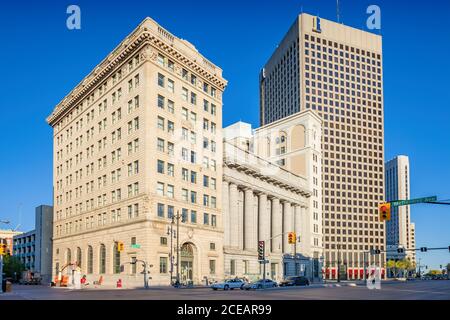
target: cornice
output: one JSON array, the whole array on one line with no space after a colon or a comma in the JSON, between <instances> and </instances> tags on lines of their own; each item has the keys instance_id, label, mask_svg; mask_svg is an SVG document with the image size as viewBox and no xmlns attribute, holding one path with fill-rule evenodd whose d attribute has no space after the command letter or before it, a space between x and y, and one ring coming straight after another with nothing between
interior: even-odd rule
<instances>
[{"instance_id":1,"label":"cornice","mask_svg":"<svg viewBox=\"0 0 450 320\"><path fill-rule=\"evenodd\" d=\"M52 126L63 116L66 114L91 93L96 87L110 76L120 64L124 63L129 57L134 55L139 50L148 45L146 52L141 53L141 58L147 61L151 60L156 61L157 55L151 47L162 51L181 64L203 76L216 86L223 92L227 84L226 80L202 67L200 63L213 70L216 68L213 64L199 54L198 55L203 61L197 61L197 59L190 57L179 48L175 48L173 41L174 36L167 38L173 42L170 44L163 40L161 33L164 35L169 32L158 26L159 36L154 30L149 27L152 25L146 25L150 19L147 19L134 31L117 47L87 76L56 106L51 115L48 116L46 120Z\"/></svg>"}]
</instances>

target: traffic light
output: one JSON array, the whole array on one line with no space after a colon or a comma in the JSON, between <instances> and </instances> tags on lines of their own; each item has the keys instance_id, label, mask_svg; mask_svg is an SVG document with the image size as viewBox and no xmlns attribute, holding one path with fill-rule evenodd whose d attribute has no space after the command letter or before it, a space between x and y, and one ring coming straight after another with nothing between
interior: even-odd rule
<instances>
[{"instance_id":1,"label":"traffic light","mask_svg":"<svg viewBox=\"0 0 450 320\"><path fill-rule=\"evenodd\" d=\"M427 252L427 247L421 247L420 250L422 252Z\"/></svg>"},{"instance_id":2,"label":"traffic light","mask_svg":"<svg viewBox=\"0 0 450 320\"><path fill-rule=\"evenodd\" d=\"M383 204L379 204L379 213L380 221L389 221L391 218L391 204L389 203L381 203Z\"/></svg>"},{"instance_id":3,"label":"traffic light","mask_svg":"<svg viewBox=\"0 0 450 320\"><path fill-rule=\"evenodd\" d=\"M379 249L372 249L370 250L372 255L379 254L381 253L381 250Z\"/></svg>"},{"instance_id":4,"label":"traffic light","mask_svg":"<svg viewBox=\"0 0 450 320\"><path fill-rule=\"evenodd\" d=\"M397 251L399 253L404 253L405 249L403 248L398 248Z\"/></svg>"},{"instance_id":5,"label":"traffic light","mask_svg":"<svg viewBox=\"0 0 450 320\"><path fill-rule=\"evenodd\" d=\"M291 244L295 244L296 242L296 233L294 232L289 232L288 235L288 243Z\"/></svg>"},{"instance_id":6,"label":"traffic light","mask_svg":"<svg viewBox=\"0 0 450 320\"><path fill-rule=\"evenodd\" d=\"M6 255L7 253L7 245L5 244L0 244L0 255Z\"/></svg>"},{"instance_id":7,"label":"traffic light","mask_svg":"<svg viewBox=\"0 0 450 320\"><path fill-rule=\"evenodd\" d=\"M258 241L258 260L264 260L265 258L265 242L263 241Z\"/></svg>"},{"instance_id":8,"label":"traffic light","mask_svg":"<svg viewBox=\"0 0 450 320\"><path fill-rule=\"evenodd\" d=\"M117 242L117 250L118 252L122 252L124 249L124 243L122 242Z\"/></svg>"}]
</instances>

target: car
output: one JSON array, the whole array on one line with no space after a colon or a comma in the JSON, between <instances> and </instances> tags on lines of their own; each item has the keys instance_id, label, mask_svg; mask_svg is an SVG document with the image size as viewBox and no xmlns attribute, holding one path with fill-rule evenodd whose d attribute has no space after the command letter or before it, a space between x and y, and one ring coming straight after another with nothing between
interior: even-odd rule
<instances>
[{"instance_id":1,"label":"car","mask_svg":"<svg viewBox=\"0 0 450 320\"><path fill-rule=\"evenodd\" d=\"M261 279L254 282L244 285L244 289L247 290L256 289L271 288L276 287L278 286L276 282L272 280L268 279Z\"/></svg>"},{"instance_id":2,"label":"car","mask_svg":"<svg viewBox=\"0 0 450 320\"><path fill-rule=\"evenodd\" d=\"M302 276L290 276L292 277L287 277L285 280L281 281L279 285L280 287L287 286L307 286L309 285L309 281L306 277Z\"/></svg>"},{"instance_id":3,"label":"car","mask_svg":"<svg viewBox=\"0 0 450 320\"><path fill-rule=\"evenodd\" d=\"M243 289L246 283L243 279L239 279L237 278L235 279L228 279L223 282L221 282L215 283L210 286L213 290L223 289L224 290Z\"/></svg>"}]
</instances>

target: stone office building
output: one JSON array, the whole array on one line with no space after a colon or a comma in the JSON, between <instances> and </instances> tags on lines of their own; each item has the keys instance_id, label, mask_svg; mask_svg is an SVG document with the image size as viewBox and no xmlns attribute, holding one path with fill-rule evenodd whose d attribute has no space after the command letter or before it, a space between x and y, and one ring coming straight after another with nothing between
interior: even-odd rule
<instances>
[{"instance_id":1,"label":"stone office building","mask_svg":"<svg viewBox=\"0 0 450 320\"><path fill-rule=\"evenodd\" d=\"M253 132L249 124L239 122L224 129L223 213L224 221L224 256L226 277L241 276L250 280L261 278L263 274L263 267L258 261L257 249L259 240L265 241L266 258L269 262L266 266L266 277L278 281L287 276L296 275L305 275L312 281L320 281L322 277L321 272L321 218L319 200L315 197L320 194L320 169L321 153L320 148L321 120L309 110L292 116L269 127L259 128ZM288 232L296 231L297 239L295 245L288 243ZM297 173L287 170L295 168Z\"/></svg>"},{"instance_id":2,"label":"stone office building","mask_svg":"<svg viewBox=\"0 0 450 320\"><path fill-rule=\"evenodd\" d=\"M150 265L151 285L169 285L176 274L176 268L172 268L176 251L171 248L172 241L170 229L172 218L179 217L179 244L180 252L179 275L181 281L199 283L206 277L213 279L223 279L222 182L222 94L228 82L222 77L222 70L200 54L192 44L171 34L150 18L147 18L58 104L47 120L54 130L54 217L53 276L59 273L70 275L73 269L79 267L90 283L103 277L104 284L114 284L120 278L125 286L143 286L141 263L133 264L137 260L144 260ZM124 251L118 251L118 243L124 243Z\"/></svg>"}]
</instances>

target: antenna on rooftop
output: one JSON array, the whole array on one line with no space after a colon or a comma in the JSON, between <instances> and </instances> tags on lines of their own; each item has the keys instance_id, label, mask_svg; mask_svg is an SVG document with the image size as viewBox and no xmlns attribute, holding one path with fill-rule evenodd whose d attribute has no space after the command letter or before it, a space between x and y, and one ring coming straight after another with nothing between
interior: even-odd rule
<instances>
[{"instance_id":1,"label":"antenna on rooftop","mask_svg":"<svg viewBox=\"0 0 450 320\"><path fill-rule=\"evenodd\" d=\"M340 11L339 4L339 0L336 0L336 3L337 7L336 5L337 17L337 22L340 23Z\"/></svg>"}]
</instances>

